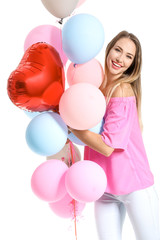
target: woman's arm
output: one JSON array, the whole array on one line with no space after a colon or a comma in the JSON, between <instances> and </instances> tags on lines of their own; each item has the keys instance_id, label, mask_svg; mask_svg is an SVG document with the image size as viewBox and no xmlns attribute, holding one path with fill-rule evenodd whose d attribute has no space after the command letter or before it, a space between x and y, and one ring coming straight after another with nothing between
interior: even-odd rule
<instances>
[{"instance_id":1,"label":"woman's arm","mask_svg":"<svg viewBox=\"0 0 160 240\"><path fill-rule=\"evenodd\" d=\"M102 137L100 134L95 133L88 130L77 130L69 128L72 133L88 146L94 150L108 157L109 157L114 150L113 148L107 145L103 142Z\"/></svg>"},{"instance_id":2,"label":"woman's arm","mask_svg":"<svg viewBox=\"0 0 160 240\"><path fill-rule=\"evenodd\" d=\"M100 153L108 157L109 156L111 155L114 150L115 149L109 146L104 142L103 143L102 136L99 134L95 133L88 130L80 130L70 129L76 137L77 137L83 142L91 148ZM134 96L134 93L130 84L126 83L124 83L117 87L112 95L112 97L125 97Z\"/></svg>"}]
</instances>

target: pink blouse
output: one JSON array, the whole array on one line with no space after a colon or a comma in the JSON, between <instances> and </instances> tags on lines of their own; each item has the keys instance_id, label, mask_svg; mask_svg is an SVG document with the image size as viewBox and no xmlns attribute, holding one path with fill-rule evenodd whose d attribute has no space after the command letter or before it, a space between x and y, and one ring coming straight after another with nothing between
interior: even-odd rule
<instances>
[{"instance_id":1,"label":"pink blouse","mask_svg":"<svg viewBox=\"0 0 160 240\"><path fill-rule=\"evenodd\" d=\"M102 140L109 146L115 149L111 155L107 157L93 150L87 146L84 153L84 159L93 161L99 164L104 170L106 174L107 178L107 185L106 192L113 194L120 195L127 194L136 190L143 189L152 185L153 185L154 181L149 165L145 149L139 124L137 109L136 104L136 99L134 95L129 97L117 97L111 98L107 107L106 112L104 116L104 121L102 136Z\"/></svg>"}]
</instances>

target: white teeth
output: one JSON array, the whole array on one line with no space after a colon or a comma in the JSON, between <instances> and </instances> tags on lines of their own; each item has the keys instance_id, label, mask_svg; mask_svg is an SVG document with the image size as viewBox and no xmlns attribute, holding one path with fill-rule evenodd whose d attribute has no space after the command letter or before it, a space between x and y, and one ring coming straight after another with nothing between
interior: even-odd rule
<instances>
[{"instance_id":1,"label":"white teeth","mask_svg":"<svg viewBox=\"0 0 160 240\"><path fill-rule=\"evenodd\" d=\"M118 67L122 67L114 62L113 63L114 65Z\"/></svg>"}]
</instances>

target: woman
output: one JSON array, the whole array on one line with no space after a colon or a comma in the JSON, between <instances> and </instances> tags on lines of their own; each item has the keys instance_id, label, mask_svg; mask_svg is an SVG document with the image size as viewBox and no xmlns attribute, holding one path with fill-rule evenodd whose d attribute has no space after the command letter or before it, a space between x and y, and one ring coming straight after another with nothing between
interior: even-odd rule
<instances>
[{"instance_id":1,"label":"woman","mask_svg":"<svg viewBox=\"0 0 160 240\"><path fill-rule=\"evenodd\" d=\"M133 226L137 240L160 240L158 217L158 199L153 185L154 181L149 165L142 138L141 103L141 72L142 58L140 42L134 35L122 30L109 44L106 49L105 64L105 78L100 88L106 98L107 104L106 112L104 118L105 121L101 135L92 132L88 130L81 131L72 129L70 130L88 146L85 149L85 159L91 160L99 164L105 171L108 181L107 187L105 193L99 200L95 202L95 214L98 233L100 240L121 240L122 227L126 211L127 211Z\"/></svg>"}]
</instances>

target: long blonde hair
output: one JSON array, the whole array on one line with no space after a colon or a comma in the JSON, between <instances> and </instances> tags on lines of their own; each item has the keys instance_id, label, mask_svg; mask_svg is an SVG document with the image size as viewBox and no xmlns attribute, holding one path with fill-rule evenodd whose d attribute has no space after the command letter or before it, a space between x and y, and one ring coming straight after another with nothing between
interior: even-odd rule
<instances>
[{"instance_id":1,"label":"long blonde hair","mask_svg":"<svg viewBox=\"0 0 160 240\"><path fill-rule=\"evenodd\" d=\"M106 97L107 99L107 103L108 103L113 93L117 86L118 86L122 83L130 83L135 95L136 99L137 108L141 130L143 129L143 127L141 115L141 98L142 94L141 83L141 78L142 58L142 54L141 45L137 37L131 33L129 33L126 31L122 31L112 39L109 43L106 48L105 57L105 74L104 79L100 87L100 89ZM110 51L114 46L119 39L121 39L122 38L128 38L132 40L135 44L136 48L136 53L133 62L129 68L116 80L112 82L108 87L107 85L107 77L106 79L107 71L107 57ZM107 86L108 88L107 92L106 93Z\"/></svg>"}]
</instances>

